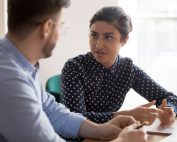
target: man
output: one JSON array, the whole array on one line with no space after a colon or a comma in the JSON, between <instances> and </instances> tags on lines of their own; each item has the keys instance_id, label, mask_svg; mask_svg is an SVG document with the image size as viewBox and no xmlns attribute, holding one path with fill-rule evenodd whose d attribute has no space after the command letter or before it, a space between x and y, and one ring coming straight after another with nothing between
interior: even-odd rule
<instances>
[{"instance_id":1,"label":"man","mask_svg":"<svg viewBox=\"0 0 177 142\"><path fill-rule=\"evenodd\" d=\"M38 78L39 60L51 56L54 47L60 35L59 32L62 26L61 15L62 17L63 8L69 7L70 1L68 0L8 0L8 33L0 42L0 113L1 111L0 120L0 141L3 142L7 141L10 142L57 142L65 141L57 134L70 138L80 137L83 138L93 138L105 140L109 140L115 138L119 135L118 142L125 142L129 139L133 142L145 141L145 133L141 130L135 128L140 125L132 117L126 116L119 116L104 124L97 124L85 119L81 114L72 113L61 104L56 103L54 97L44 91L43 87L42 87Z\"/></svg>"}]
</instances>

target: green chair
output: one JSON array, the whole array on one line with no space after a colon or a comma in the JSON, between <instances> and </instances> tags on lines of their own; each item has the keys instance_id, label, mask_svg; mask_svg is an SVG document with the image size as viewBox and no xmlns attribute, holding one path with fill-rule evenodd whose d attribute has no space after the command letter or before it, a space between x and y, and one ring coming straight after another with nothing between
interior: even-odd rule
<instances>
[{"instance_id":1,"label":"green chair","mask_svg":"<svg viewBox=\"0 0 177 142\"><path fill-rule=\"evenodd\" d=\"M60 102L61 86L61 75L55 75L51 77L47 80L46 85L46 91L51 94L55 97L57 102Z\"/></svg>"}]
</instances>

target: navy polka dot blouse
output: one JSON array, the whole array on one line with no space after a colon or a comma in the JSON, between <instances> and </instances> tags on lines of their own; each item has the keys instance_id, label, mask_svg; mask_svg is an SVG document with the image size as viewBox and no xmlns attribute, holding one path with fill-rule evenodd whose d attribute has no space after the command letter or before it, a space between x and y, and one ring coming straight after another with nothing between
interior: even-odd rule
<instances>
[{"instance_id":1,"label":"navy polka dot blouse","mask_svg":"<svg viewBox=\"0 0 177 142\"><path fill-rule=\"evenodd\" d=\"M106 122L112 118L112 112L118 111L122 105L124 101L126 95L128 91L132 88L138 93L149 101L156 100L156 106L160 105L162 100L166 98L168 102L168 105L173 107L176 113L177 111L177 97L173 93L169 92L163 88L148 76L145 72L135 65L133 64L131 59L127 58L123 58L118 56L116 61L111 68L106 68L96 61L90 52L84 55L80 55L74 58L67 61L62 71L62 90L61 101L72 111L81 113L93 122L102 123ZM135 97L135 100L131 101L136 101Z\"/></svg>"}]
</instances>

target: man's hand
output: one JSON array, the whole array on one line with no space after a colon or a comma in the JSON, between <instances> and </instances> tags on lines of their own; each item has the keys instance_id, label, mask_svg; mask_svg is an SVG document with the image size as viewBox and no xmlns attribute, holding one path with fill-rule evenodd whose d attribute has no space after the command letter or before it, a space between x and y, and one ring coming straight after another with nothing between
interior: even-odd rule
<instances>
[{"instance_id":1,"label":"man's hand","mask_svg":"<svg viewBox=\"0 0 177 142\"><path fill-rule=\"evenodd\" d=\"M122 130L117 139L110 142L147 142L147 136L145 132L144 133L143 129L135 129L141 124L138 122L135 123L129 126Z\"/></svg>"},{"instance_id":2,"label":"man's hand","mask_svg":"<svg viewBox=\"0 0 177 142\"><path fill-rule=\"evenodd\" d=\"M89 134L88 128L85 132L87 134L86 138L94 138L92 139L88 139L84 140L87 142L87 141L91 142L91 141L95 142L109 141L111 140L111 142L146 142L146 136L143 130L141 129L137 129L138 126L140 126L140 122L137 122L132 116L127 116L121 115L117 116L108 122L107 122L103 124L97 124L90 122L88 123L92 123L93 126L94 124L94 129L92 126L92 129ZM88 133L90 136L88 137ZM85 137L84 135L82 135L83 138L83 136ZM85 120L86 122L88 121L86 120Z\"/></svg>"},{"instance_id":3,"label":"man's hand","mask_svg":"<svg viewBox=\"0 0 177 142\"><path fill-rule=\"evenodd\" d=\"M108 122L109 123L114 125L122 129L125 128L125 127L130 125L136 122L136 121L132 116L124 115L119 115L117 116Z\"/></svg>"}]
</instances>

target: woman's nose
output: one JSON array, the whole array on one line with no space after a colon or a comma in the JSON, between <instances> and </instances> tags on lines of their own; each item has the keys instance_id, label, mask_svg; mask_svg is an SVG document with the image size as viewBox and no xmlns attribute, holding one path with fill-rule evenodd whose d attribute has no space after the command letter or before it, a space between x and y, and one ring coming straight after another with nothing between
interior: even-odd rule
<instances>
[{"instance_id":1,"label":"woman's nose","mask_svg":"<svg viewBox=\"0 0 177 142\"><path fill-rule=\"evenodd\" d=\"M103 48L104 46L103 47L104 43L102 39L98 39L96 43L96 48Z\"/></svg>"}]
</instances>

